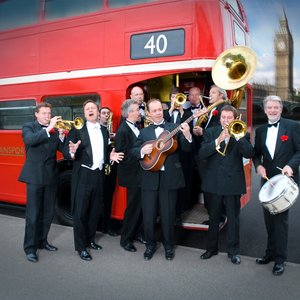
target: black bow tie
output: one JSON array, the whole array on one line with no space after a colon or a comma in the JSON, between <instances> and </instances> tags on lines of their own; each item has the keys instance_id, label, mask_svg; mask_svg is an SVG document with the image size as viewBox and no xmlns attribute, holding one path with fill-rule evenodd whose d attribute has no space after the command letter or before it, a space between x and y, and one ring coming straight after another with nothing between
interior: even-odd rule
<instances>
[{"instance_id":1,"label":"black bow tie","mask_svg":"<svg viewBox=\"0 0 300 300\"><path fill-rule=\"evenodd\" d=\"M159 127L162 128L164 128L165 124L163 123L161 124L157 124L159 125L153 124L154 128L155 129Z\"/></svg>"},{"instance_id":2,"label":"black bow tie","mask_svg":"<svg viewBox=\"0 0 300 300\"><path fill-rule=\"evenodd\" d=\"M49 125L44 125L40 124L42 128L47 128L48 126Z\"/></svg>"},{"instance_id":3,"label":"black bow tie","mask_svg":"<svg viewBox=\"0 0 300 300\"><path fill-rule=\"evenodd\" d=\"M145 106L144 105L140 105L139 108L140 109L145 110Z\"/></svg>"},{"instance_id":4,"label":"black bow tie","mask_svg":"<svg viewBox=\"0 0 300 300\"><path fill-rule=\"evenodd\" d=\"M132 121L126 120L127 122L136 127L139 128L139 124L131 122Z\"/></svg>"},{"instance_id":5,"label":"black bow tie","mask_svg":"<svg viewBox=\"0 0 300 300\"><path fill-rule=\"evenodd\" d=\"M278 126L279 121L276 122L271 124L268 124L268 126L269 128L273 126L276 127Z\"/></svg>"},{"instance_id":6,"label":"black bow tie","mask_svg":"<svg viewBox=\"0 0 300 300\"><path fill-rule=\"evenodd\" d=\"M191 110L199 109L200 107L200 105L196 105L198 106L191 106Z\"/></svg>"}]
</instances>

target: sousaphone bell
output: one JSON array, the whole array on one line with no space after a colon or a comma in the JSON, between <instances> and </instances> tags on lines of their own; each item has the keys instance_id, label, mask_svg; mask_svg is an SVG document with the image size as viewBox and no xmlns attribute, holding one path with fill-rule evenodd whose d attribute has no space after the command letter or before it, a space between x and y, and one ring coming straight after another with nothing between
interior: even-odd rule
<instances>
[{"instance_id":1,"label":"sousaphone bell","mask_svg":"<svg viewBox=\"0 0 300 300\"><path fill-rule=\"evenodd\" d=\"M212 69L212 77L213 81L217 86L226 90L234 90L233 94L230 100L232 105L237 108L241 105L242 100L244 93L244 88L246 84L252 77L256 68L257 63L257 59L255 54L253 50L248 47L244 46L235 46L221 53L216 60L214 65Z\"/></svg>"}]
</instances>

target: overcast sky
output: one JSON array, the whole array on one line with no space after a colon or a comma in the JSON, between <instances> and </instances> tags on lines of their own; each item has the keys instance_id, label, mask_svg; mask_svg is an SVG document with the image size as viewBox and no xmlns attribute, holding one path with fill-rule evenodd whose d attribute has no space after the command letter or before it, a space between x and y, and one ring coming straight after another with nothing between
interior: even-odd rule
<instances>
[{"instance_id":1,"label":"overcast sky","mask_svg":"<svg viewBox=\"0 0 300 300\"><path fill-rule=\"evenodd\" d=\"M256 52L258 59L258 65L255 73L253 79L256 82L275 84L275 72L274 67L275 63L274 48L274 38L276 33L279 29L279 21L282 15L282 7L284 6L290 30L293 37L294 45L294 88L300 88L300 7L299 0L241 0L245 10L248 20L251 39L251 48Z\"/></svg>"}]
</instances>

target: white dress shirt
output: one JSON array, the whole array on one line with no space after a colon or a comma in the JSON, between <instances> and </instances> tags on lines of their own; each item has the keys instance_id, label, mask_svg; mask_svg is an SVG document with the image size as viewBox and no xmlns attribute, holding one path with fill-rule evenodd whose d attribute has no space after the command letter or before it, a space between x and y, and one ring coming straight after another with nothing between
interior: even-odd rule
<instances>
[{"instance_id":1,"label":"white dress shirt","mask_svg":"<svg viewBox=\"0 0 300 300\"><path fill-rule=\"evenodd\" d=\"M273 126L272 127L268 127L266 141L266 147L267 147L271 157L273 160L276 146L278 131L280 124L278 124L277 127Z\"/></svg>"},{"instance_id":2,"label":"white dress shirt","mask_svg":"<svg viewBox=\"0 0 300 300\"><path fill-rule=\"evenodd\" d=\"M104 145L103 142L103 138L99 123L92 123L87 121L87 128L89 135L89 139L90 137L92 151L93 159L93 164L91 168L89 169L94 170L98 168L102 170L104 162L104 156L103 149ZM83 165L81 166L89 168L88 166Z\"/></svg>"}]
</instances>

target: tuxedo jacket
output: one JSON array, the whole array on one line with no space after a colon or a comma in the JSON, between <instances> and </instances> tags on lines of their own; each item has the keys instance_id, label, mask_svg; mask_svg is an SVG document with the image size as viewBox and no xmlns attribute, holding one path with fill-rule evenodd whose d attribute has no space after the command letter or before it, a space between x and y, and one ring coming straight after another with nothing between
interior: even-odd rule
<instances>
[{"instance_id":1,"label":"tuxedo jacket","mask_svg":"<svg viewBox=\"0 0 300 300\"><path fill-rule=\"evenodd\" d=\"M189 110L184 109L183 114L181 118L181 122L179 123L182 123L189 118L192 114L193 113ZM170 110L164 110L163 112L165 121L170 122L171 122L172 116L170 116L169 111ZM192 129L192 120L189 124L189 125Z\"/></svg>"},{"instance_id":2,"label":"tuxedo jacket","mask_svg":"<svg viewBox=\"0 0 300 300\"><path fill-rule=\"evenodd\" d=\"M71 159L69 151L69 141L75 143L81 140L81 143L76 151L75 156L73 162L72 176L71 197L72 204L74 204L74 201L78 185L79 170L82 164L92 168L93 163L93 159L91 143L87 127L85 123L83 127L78 130L74 128L70 131L66 142L63 149L63 153L65 158ZM103 147L104 163L108 163L109 153L108 147L109 135L107 128L100 126L101 133L103 137Z\"/></svg>"},{"instance_id":3,"label":"tuxedo jacket","mask_svg":"<svg viewBox=\"0 0 300 300\"><path fill-rule=\"evenodd\" d=\"M209 128L214 127L220 125L220 112L221 108L225 105L223 104L221 104L216 107L216 110L214 110L214 114L211 117L209 121L208 119L208 125L206 122L205 129L205 130ZM209 115L208 116L209 118Z\"/></svg>"},{"instance_id":4,"label":"tuxedo jacket","mask_svg":"<svg viewBox=\"0 0 300 300\"><path fill-rule=\"evenodd\" d=\"M204 134L204 138L199 151L199 155L200 159L205 159L207 160L205 172L205 176L203 178L202 187L203 191L220 195L240 195L246 193L246 187L244 169L243 158L252 158L254 154L254 149L250 142L250 138L248 133L238 141L233 137L229 140L225 156L223 156L216 151L216 146L215 141L219 136L222 131L221 125L207 129Z\"/></svg>"},{"instance_id":5,"label":"tuxedo jacket","mask_svg":"<svg viewBox=\"0 0 300 300\"><path fill-rule=\"evenodd\" d=\"M123 152L124 156L123 160L118 164L117 169L118 182L120 186L127 187L136 187L140 186L141 176L142 170L138 160L133 156L131 150L137 139L137 137L129 126L125 120L120 125L117 131L114 142L115 146L116 152Z\"/></svg>"},{"instance_id":6,"label":"tuxedo jacket","mask_svg":"<svg viewBox=\"0 0 300 300\"><path fill-rule=\"evenodd\" d=\"M174 152L168 155L165 160L164 165L165 170L163 171L166 177L166 181L168 184L168 189L177 189L181 188L185 186L184 175L183 176L182 166L180 162L177 148ZM143 144L152 140L156 140L155 130L153 124L147 127L142 129L138 138L132 150L132 153L136 159L141 160L141 155L140 150ZM159 176L160 171L154 172L143 170L141 180L141 185L142 189L147 190L157 190L159 187ZM184 151L191 151L192 143L189 143L181 132L178 132L176 136L177 136L178 146ZM170 122L165 122L165 126L164 130L170 132L178 126L178 124L168 123Z\"/></svg>"},{"instance_id":7,"label":"tuxedo jacket","mask_svg":"<svg viewBox=\"0 0 300 300\"><path fill-rule=\"evenodd\" d=\"M59 174L57 166L56 154L57 150L62 151L63 144L59 138L59 135L57 130L48 137L47 133L37 121L24 124L22 131L22 136L26 152L26 159L19 177L19 181L27 183L43 185L50 185L58 182Z\"/></svg>"},{"instance_id":8,"label":"tuxedo jacket","mask_svg":"<svg viewBox=\"0 0 300 300\"><path fill-rule=\"evenodd\" d=\"M288 165L293 169L295 182L296 181L297 183L299 179L298 175L299 171L300 157L300 124L294 121L282 118L280 120L275 150L274 154L274 158L272 159L266 145L266 140L268 128L268 124L265 124L257 128L255 134L255 155L253 161L256 168L260 165L265 166L268 178L270 178L282 172L275 167L283 168L286 165ZM287 137L287 140L282 140Z\"/></svg>"}]
</instances>

